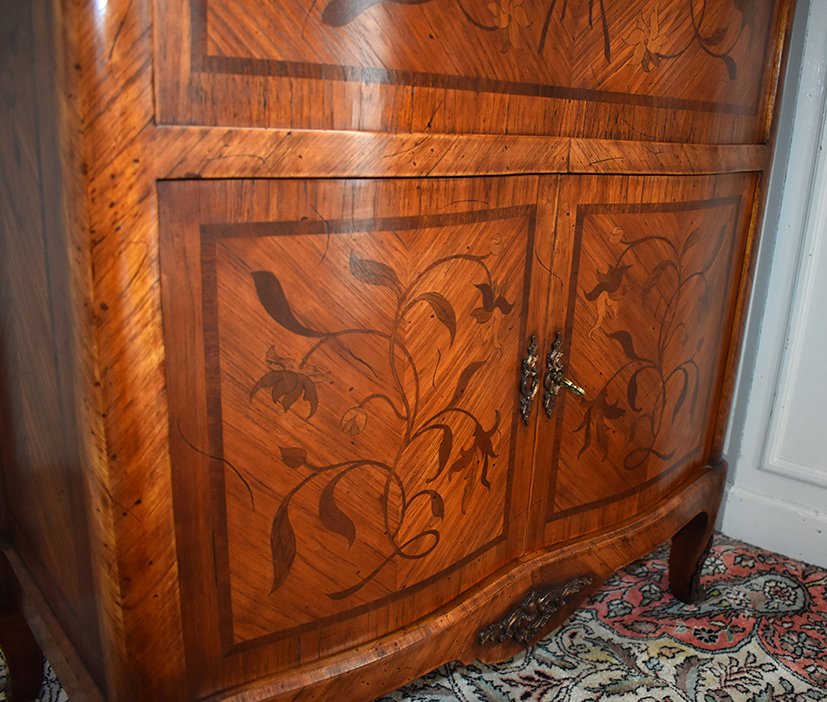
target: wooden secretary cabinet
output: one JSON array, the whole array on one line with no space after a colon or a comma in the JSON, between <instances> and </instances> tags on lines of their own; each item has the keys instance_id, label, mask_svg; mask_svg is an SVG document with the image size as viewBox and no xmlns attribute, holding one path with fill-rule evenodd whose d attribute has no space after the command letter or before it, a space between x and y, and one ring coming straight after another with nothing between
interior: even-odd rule
<instances>
[{"instance_id":1,"label":"wooden secretary cabinet","mask_svg":"<svg viewBox=\"0 0 827 702\"><path fill-rule=\"evenodd\" d=\"M245 0L162 0L91 5L58 1L36 8L4 3L17 22L3 85L15 129L0 153L11 192L20 206L3 210L7 252L3 303L21 310L4 321L3 366L7 555L22 588L22 610L74 699L372 699L449 659L501 661L558 624L613 571L673 536L670 577L675 595L689 600L722 494L726 467L720 456L746 295L789 6L784 2L636 2L564 9L553 2L249 2ZM63 216L26 219L43 201ZM27 172L27 153L41 153Z\"/></svg>"}]
</instances>

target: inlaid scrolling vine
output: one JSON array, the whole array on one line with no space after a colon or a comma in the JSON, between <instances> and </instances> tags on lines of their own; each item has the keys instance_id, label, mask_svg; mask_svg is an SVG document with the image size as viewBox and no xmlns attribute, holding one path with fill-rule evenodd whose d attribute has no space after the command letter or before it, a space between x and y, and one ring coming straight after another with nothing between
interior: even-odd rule
<instances>
[{"instance_id":1,"label":"inlaid scrolling vine","mask_svg":"<svg viewBox=\"0 0 827 702\"><path fill-rule=\"evenodd\" d=\"M737 77L737 64L732 54L747 28L752 29L754 23L752 4L746 0L732 0L741 18L737 28L719 25L710 19L709 0L685 0L672 4L681 11L676 13L668 6L664 11L657 2L640 11L633 28L620 38L624 45L633 48L626 60L647 72L660 67L662 63L678 59L694 45L710 57L722 61L731 80ZM553 0L537 4L524 0L452 0L463 20L478 30L497 34L501 52L525 48L521 39L526 38L538 55L542 55L549 41L555 14L561 22L569 12L585 12L589 28L599 27L602 36L603 52L606 63L613 62L613 33L607 16L606 5L610 0L590 0L573 3L574 7L569 8L569 0ZM340 27L347 25L372 7L386 3L406 5L422 5L446 0L328 0L321 13L321 20L329 26Z\"/></svg>"},{"instance_id":2,"label":"inlaid scrolling vine","mask_svg":"<svg viewBox=\"0 0 827 702\"><path fill-rule=\"evenodd\" d=\"M622 328L605 334L622 350L625 360L609 377L592 399L581 401L585 412L574 432L582 434L581 457L595 442L605 460L609 454L609 422L617 423L631 412L635 419L617 425L617 432L626 436L622 466L628 470L640 469L651 458L667 461L675 454L659 445L663 433L671 427L684 407L688 407L689 417L695 416L702 380L702 370L696 359L703 349L704 337L694 337L687 327L686 304L691 299L705 314L717 292L707 276L717 260L727 236L726 226L712 237L697 228L690 231L679 245L673 236L651 235L630 238L621 227L615 227L609 242L621 250L605 271L596 270L597 284L584 293L585 300L596 305L597 320L588 335L591 339L614 314L614 305L621 302L647 310L656 332L656 344L643 347L632 330ZM626 283L637 262L647 261L647 273L642 287Z\"/></svg>"},{"instance_id":3,"label":"inlaid scrolling vine","mask_svg":"<svg viewBox=\"0 0 827 702\"><path fill-rule=\"evenodd\" d=\"M405 284L393 268L381 261L363 258L351 249L348 262L349 274L355 283L389 289L395 298L395 311L387 328L345 328L329 331L307 326L296 316L279 279L269 270L251 273L258 298L264 310L284 331L315 341L299 359L279 355L274 347L269 350L265 360L268 369L251 388L251 402L262 391L269 391L270 399L286 412L302 410L304 419L311 422L320 405L317 383L332 370L312 364L322 348L335 344L347 350L360 339L370 338L381 341L392 385L387 391L367 392L361 400L341 412L339 426L344 435L355 436L365 431L372 411L388 411L403 427L393 455L367 457L334 463L316 463L306 447L280 446L281 460L286 467L306 473L283 498L273 518L270 539L273 567L272 594L286 581L297 553L296 536L289 513L294 499L312 483L324 483L317 509L320 525L352 546L358 536L358 527L336 499L345 477L358 471L380 474L384 485L379 506L387 548L383 559L351 587L327 594L333 600L346 598L360 590L394 559L418 560L432 553L442 539L438 528L424 528L408 537L403 536L413 504L424 500L433 518L440 520L445 516L446 502L439 490L427 488L412 492L404 481L400 461L419 441L427 445L435 433L439 438L436 465L424 484L433 484L443 475L449 481L456 475L465 480L460 507L464 515L475 488L490 489L491 460L499 456L495 446L501 419L499 409L490 418L481 418L461 403L471 381L486 363L484 358L469 361L459 373L450 399L436 412L423 413L420 400L420 370L411 351L401 337L400 330L414 307L425 304L453 344L460 323L448 292L434 288L448 275L433 275L446 267L463 267L466 281L482 280L474 285L480 304L470 311L471 324L487 325L496 314L509 315L514 307L501 293L487 262L489 255L456 254L434 259ZM399 367L406 368L407 388Z\"/></svg>"}]
</instances>

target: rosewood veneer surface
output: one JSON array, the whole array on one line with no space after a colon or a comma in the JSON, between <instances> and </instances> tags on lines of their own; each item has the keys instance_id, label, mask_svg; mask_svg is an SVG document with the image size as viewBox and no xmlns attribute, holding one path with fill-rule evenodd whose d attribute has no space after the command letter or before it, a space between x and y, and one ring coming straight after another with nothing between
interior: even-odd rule
<instances>
[{"instance_id":1,"label":"rosewood veneer surface","mask_svg":"<svg viewBox=\"0 0 827 702\"><path fill-rule=\"evenodd\" d=\"M721 456L771 151L774 114L792 8L789 0L690 0L569 3L556 0L222 0L51 0L38 4L0 0L0 106L4 127L0 134L0 396L4 547L2 635L18 700L30 695L34 635L74 700L370 700L452 659L502 661L559 624L612 572L672 537L671 582L675 595L691 601L726 479Z\"/></svg>"}]
</instances>

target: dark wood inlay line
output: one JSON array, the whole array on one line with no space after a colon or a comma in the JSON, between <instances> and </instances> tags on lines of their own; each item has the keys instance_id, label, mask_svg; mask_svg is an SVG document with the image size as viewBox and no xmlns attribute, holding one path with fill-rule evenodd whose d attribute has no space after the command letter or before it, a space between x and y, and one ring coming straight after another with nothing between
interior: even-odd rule
<instances>
[{"instance_id":1,"label":"dark wood inlay line","mask_svg":"<svg viewBox=\"0 0 827 702\"><path fill-rule=\"evenodd\" d=\"M611 496L585 504L552 513L547 520L546 524L568 517L624 500L649 488L662 481L695 457L700 451L694 450L685 455L667 469L637 486Z\"/></svg>"},{"instance_id":2,"label":"dark wood inlay line","mask_svg":"<svg viewBox=\"0 0 827 702\"><path fill-rule=\"evenodd\" d=\"M536 209L535 205L518 205L504 208L429 215L419 215L379 218L324 220L296 220L265 222L204 223L200 225L201 236L223 238L252 237L319 234L348 234L360 232L392 231L435 228L523 217L531 217L533 232L533 219Z\"/></svg>"}]
</instances>

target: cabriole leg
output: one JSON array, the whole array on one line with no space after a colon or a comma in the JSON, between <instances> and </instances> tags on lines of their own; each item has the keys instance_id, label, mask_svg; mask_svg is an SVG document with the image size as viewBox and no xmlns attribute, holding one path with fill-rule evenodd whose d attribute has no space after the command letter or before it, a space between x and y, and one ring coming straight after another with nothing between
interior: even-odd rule
<instances>
[{"instance_id":1,"label":"cabriole leg","mask_svg":"<svg viewBox=\"0 0 827 702\"><path fill-rule=\"evenodd\" d=\"M673 536L669 561L669 571L670 587L676 598L688 603L696 602L704 595L700 583L700 577L703 564L709 552L712 541L714 521L706 512L699 514Z\"/></svg>"},{"instance_id":2,"label":"cabriole leg","mask_svg":"<svg viewBox=\"0 0 827 702\"><path fill-rule=\"evenodd\" d=\"M41 650L20 611L18 603L19 584L5 555L0 554L0 646L5 656L7 671L7 677L5 690L7 702L30 702L37 699L42 681L43 661Z\"/></svg>"}]
</instances>

